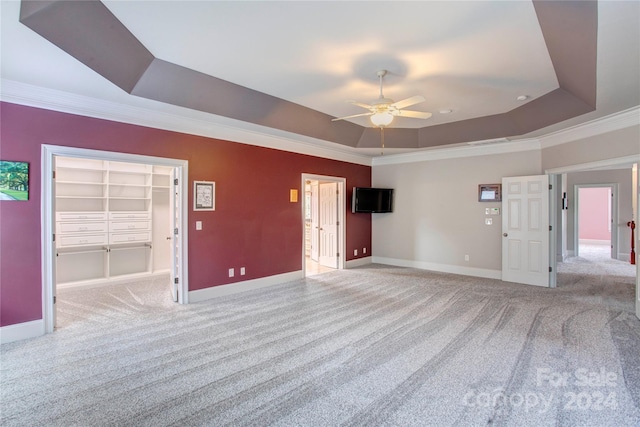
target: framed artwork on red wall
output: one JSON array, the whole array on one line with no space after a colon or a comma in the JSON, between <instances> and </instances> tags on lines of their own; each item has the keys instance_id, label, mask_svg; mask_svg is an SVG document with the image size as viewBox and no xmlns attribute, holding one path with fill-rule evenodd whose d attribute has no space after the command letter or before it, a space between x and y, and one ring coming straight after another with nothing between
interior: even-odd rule
<instances>
[{"instance_id":1,"label":"framed artwork on red wall","mask_svg":"<svg viewBox=\"0 0 640 427\"><path fill-rule=\"evenodd\" d=\"M194 181L194 206L193 211L211 211L215 210L215 182L205 181Z\"/></svg>"}]
</instances>

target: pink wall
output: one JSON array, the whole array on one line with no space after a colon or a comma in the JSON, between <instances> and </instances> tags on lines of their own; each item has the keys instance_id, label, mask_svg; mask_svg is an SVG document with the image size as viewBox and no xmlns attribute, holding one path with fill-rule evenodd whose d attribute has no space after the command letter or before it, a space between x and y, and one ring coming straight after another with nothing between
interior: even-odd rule
<instances>
[{"instance_id":1,"label":"pink wall","mask_svg":"<svg viewBox=\"0 0 640 427\"><path fill-rule=\"evenodd\" d=\"M40 184L41 144L69 146L189 160L189 189L194 180L216 181L216 212L189 212L189 289L193 290L284 273L302 269L302 219L300 203L289 202L289 189L297 189L303 194L300 186L302 173L345 177L347 182L346 246L347 260L354 259L354 248L371 248L371 216L366 214L352 214L350 204L352 186L371 186L371 167L208 138L79 116L0 102L0 114L2 118L0 156L1 160L26 161L30 163L30 197L28 202L0 202L0 327L42 318L41 293L41 221ZM240 277L228 278L228 268L246 266L247 275ZM195 223L203 220L203 231L195 231ZM190 190L189 207L194 202Z\"/></svg>"},{"instance_id":2,"label":"pink wall","mask_svg":"<svg viewBox=\"0 0 640 427\"><path fill-rule=\"evenodd\" d=\"M609 229L610 215L610 189L602 187L595 187L593 188L579 188L579 211L578 215L579 221L579 239L607 240L611 240L611 233Z\"/></svg>"}]
</instances>

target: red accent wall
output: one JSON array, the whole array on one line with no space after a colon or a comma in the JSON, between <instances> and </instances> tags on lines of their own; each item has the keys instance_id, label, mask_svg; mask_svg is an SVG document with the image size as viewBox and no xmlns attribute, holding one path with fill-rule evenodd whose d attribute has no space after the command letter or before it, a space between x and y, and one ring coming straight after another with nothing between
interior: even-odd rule
<instances>
[{"instance_id":1,"label":"red accent wall","mask_svg":"<svg viewBox=\"0 0 640 427\"><path fill-rule=\"evenodd\" d=\"M354 249L371 248L371 216L366 214L352 214L350 203L352 186L371 186L371 167L220 140L17 105L3 102L0 106L0 159L30 162L30 196L27 202L0 202L0 326L42 319L41 246L41 144L67 146L189 160L189 206L193 206L192 181L197 180L216 181L216 210L212 212L189 212L189 289L194 290L300 270L302 266L302 216L300 203L289 202L289 189L299 189L300 201L305 193L301 183L301 173L345 177L347 183L346 244L347 260L353 259ZM228 278L228 268L246 267L246 276ZM203 220L203 231L195 231L195 223Z\"/></svg>"}]
</instances>

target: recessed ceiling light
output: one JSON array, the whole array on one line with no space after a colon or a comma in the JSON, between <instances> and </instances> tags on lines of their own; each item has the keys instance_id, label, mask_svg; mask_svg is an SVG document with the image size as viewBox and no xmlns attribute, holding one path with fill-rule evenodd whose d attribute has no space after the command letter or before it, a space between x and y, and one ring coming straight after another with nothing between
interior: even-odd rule
<instances>
[{"instance_id":1,"label":"recessed ceiling light","mask_svg":"<svg viewBox=\"0 0 640 427\"><path fill-rule=\"evenodd\" d=\"M438 113L444 114L448 114L452 112L452 110L450 109L443 109L438 111L440 112Z\"/></svg>"},{"instance_id":2,"label":"recessed ceiling light","mask_svg":"<svg viewBox=\"0 0 640 427\"><path fill-rule=\"evenodd\" d=\"M529 97L528 95L521 95L516 98L519 101L524 101L530 98Z\"/></svg>"}]
</instances>

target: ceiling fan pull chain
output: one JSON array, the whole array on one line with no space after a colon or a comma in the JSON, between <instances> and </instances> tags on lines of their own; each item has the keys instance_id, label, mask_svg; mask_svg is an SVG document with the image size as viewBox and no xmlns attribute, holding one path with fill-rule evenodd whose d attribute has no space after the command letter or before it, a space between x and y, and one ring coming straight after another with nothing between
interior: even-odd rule
<instances>
[{"instance_id":1,"label":"ceiling fan pull chain","mask_svg":"<svg viewBox=\"0 0 640 427\"><path fill-rule=\"evenodd\" d=\"M385 140L384 139L384 127L380 127L381 133L381 156L384 155Z\"/></svg>"}]
</instances>

